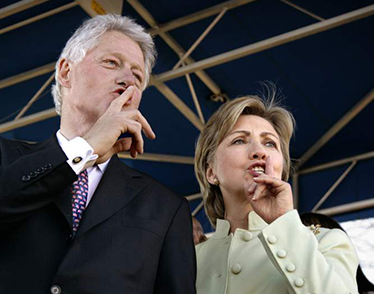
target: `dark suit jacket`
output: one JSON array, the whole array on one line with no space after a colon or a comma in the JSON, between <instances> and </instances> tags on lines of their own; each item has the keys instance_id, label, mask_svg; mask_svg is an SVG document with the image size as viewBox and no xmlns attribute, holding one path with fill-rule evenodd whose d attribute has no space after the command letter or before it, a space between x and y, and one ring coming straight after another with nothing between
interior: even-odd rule
<instances>
[{"instance_id":1,"label":"dark suit jacket","mask_svg":"<svg viewBox=\"0 0 374 294\"><path fill-rule=\"evenodd\" d=\"M58 144L56 138L53 137L46 142L35 144L0 139L0 294L35 293L49 293L52 286L55 292L87 294L102 293L107 294L130 293L195 293L195 252L193 244L191 219L187 201L172 192L150 177L125 165L115 155L110 161L98 187L84 214L80 227L74 239L71 236L71 201L70 186L78 178L66 162L66 156Z\"/></svg>"}]
</instances>

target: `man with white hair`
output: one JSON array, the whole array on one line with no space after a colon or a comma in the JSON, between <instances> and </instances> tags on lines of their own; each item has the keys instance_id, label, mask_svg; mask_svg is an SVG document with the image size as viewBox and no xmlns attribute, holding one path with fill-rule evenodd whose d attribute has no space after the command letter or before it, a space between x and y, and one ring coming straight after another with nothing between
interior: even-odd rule
<instances>
[{"instance_id":1,"label":"man with white hair","mask_svg":"<svg viewBox=\"0 0 374 294\"><path fill-rule=\"evenodd\" d=\"M145 88L155 59L154 41L141 27L129 18L115 15L104 15L88 20L77 30L67 43L56 65L56 83L52 90L57 111L61 116L60 129L55 136L44 142L36 144L0 139L0 294L23 293L142 293L195 293L195 253L193 245L191 219L187 201L169 190L150 177L127 166L118 159L117 153L128 150L134 158L143 151L142 131L150 140L155 138L152 128L138 109ZM121 134L128 134L124 139Z\"/></svg>"}]
</instances>

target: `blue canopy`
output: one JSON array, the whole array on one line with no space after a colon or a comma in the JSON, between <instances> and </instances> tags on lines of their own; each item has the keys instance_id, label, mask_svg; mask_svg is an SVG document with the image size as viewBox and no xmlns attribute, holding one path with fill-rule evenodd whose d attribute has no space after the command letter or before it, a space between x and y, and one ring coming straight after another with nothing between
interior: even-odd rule
<instances>
[{"instance_id":1,"label":"blue canopy","mask_svg":"<svg viewBox=\"0 0 374 294\"><path fill-rule=\"evenodd\" d=\"M122 2L115 12L132 17L148 29L154 36L158 52L158 58L150 86L144 93L140 110L150 123L157 136L155 141L145 140L145 155L136 160L123 159L130 165L151 175L183 196L189 196L191 207L206 231L212 230L202 210L194 211L201 201L198 185L194 175L193 160L196 139L205 122L226 99L261 92L261 81L271 81L283 92L283 102L296 117L297 129L291 144L291 157L298 168L292 180L298 209L302 212L314 209L333 216L340 221L373 216L374 166L374 134L373 130L374 100L374 1L322 0L287 0L175 1L130 0ZM22 1L3 0L0 5L0 105L0 134L5 137L36 142L46 139L59 128L59 119L54 113L50 87L55 63L66 41L83 20L98 13L109 12L110 1L98 0L73 2L64 0ZM21 117L16 117L35 94L36 99ZM194 92L201 110L200 116L193 98ZM324 195L329 197L318 207L314 207ZM181 66L173 68L187 51ZM340 179L341 183L334 188L334 183Z\"/></svg>"}]
</instances>

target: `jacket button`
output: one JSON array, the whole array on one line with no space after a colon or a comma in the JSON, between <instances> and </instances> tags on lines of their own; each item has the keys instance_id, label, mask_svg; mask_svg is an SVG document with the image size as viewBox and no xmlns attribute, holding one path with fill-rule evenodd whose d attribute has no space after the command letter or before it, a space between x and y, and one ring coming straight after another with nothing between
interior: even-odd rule
<instances>
[{"instance_id":1,"label":"jacket button","mask_svg":"<svg viewBox=\"0 0 374 294\"><path fill-rule=\"evenodd\" d=\"M232 273L237 274L239 274L241 272L242 268L240 264L236 264L234 265L233 265L231 269Z\"/></svg>"},{"instance_id":2,"label":"jacket button","mask_svg":"<svg viewBox=\"0 0 374 294\"><path fill-rule=\"evenodd\" d=\"M272 235L267 238L267 239L270 244L275 244L277 242L277 238L273 235Z\"/></svg>"},{"instance_id":3,"label":"jacket button","mask_svg":"<svg viewBox=\"0 0 374 294\"><path fill-rule=\"evenodd\" d=\"M289 264L286 266L286 270L289 272L294 272L296 270L296 266L293 264Z\"/></svg>"},{"instance_id":4,"label":"jacket button","mask_svg":"<svg viewBox=\"0 0 374 294\"><path fill-rule=\"evenodd\" d=\"M60 294L61 292L61 288L57 285L53 285L50 289L51 293L54 294Z\"/></svg>"},{"instance_id":5,"label":"jacket button","mask_svg":"<svg viewBox=\"0 0 374 294\"><path fill-rule=\"evenodd\" d=\"M22 181L26 182L30 180L32 178L28 175L23 175L22 177Z\"/></svg>"},{"instance_id":6,"label":"jacket button","mask_svg":"<svg viewBox=\"0 0 374 294\"><path fill-rule=\"evenodd\" d=\"M32 178L34 178L38 176L38 175L35 171L31 171L33 172L30 172L29 176Z\"/></svg>"},{"instance_id":7,"label":"jacket button","mask_svg":"<svg viewBox=\"0 0 374 294\"><path fill-rule=\"evenodd\" d=\"M277 255L279 258L283 258L287 256L287 254L285 250L279 250L278 252L277 250Z\"/></svg>"},{"instance_id":8,"label":"jacket button","mask_svg":"<svg viewBox=\"0 0 374 294\"><path fill-rule=\"evenodd\" d=\"M52 169L53 165L52 167L52 164L49 163L45 165L44 168L45 170L49 170Z\"/></svg>"},{"instance_id":9,"label":"jacket button","mask_svg":"<svg viewBox=\"0 0 374 294\"><path fill-rule=\"evenodd\" d=\"M244 241L250 241L253 237L251 233L246 231L246 232L243 233L242 237Z\"/></svg>"},{"instance_id":10,"label":"jacket button","mask_svg":"<svg viewBox=\"0 0 374 294\"><path fill-rule=\"evenodd\" d=\"M302 287L304 284L304 280L301 278L297 278L294 283L296 287Z\"/></svg>"},{"instance_id":11,"label":"jacket button","mask_svg":"<svg viewBox=\"0 0 374 294\"><path fill-rule=\"evenodd\" d=\"M43 167L38 168L35 172L38 174L41 174L45 172L45 168Z\"/></svg>"}]
</instances>

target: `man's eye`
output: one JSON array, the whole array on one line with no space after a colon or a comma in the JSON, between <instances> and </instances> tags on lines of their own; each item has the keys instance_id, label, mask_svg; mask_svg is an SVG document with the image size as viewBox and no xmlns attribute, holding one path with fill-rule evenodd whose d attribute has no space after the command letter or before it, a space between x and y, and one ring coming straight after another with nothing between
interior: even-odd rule
<instances>
[{"instance_id":1,"label":"man's eye","mask_svg":"<svg viewBox=\"0 0 374 294\"><path fill-rule=\"evenodd\" d=\"M113 67L117 66L117 62L113 60L108 59L103 61L108 65Z\"/></svg>"},{"instance_id":2,"label":"man's eye","mask_svg":"<svg viewBox=\"0 0 374 294\"><path fill-rule=\"evenodd\" d=\"M142 82L142 78L139 74L133 73L133 76L141 83Z\"/></svg>"}]
</instances>

